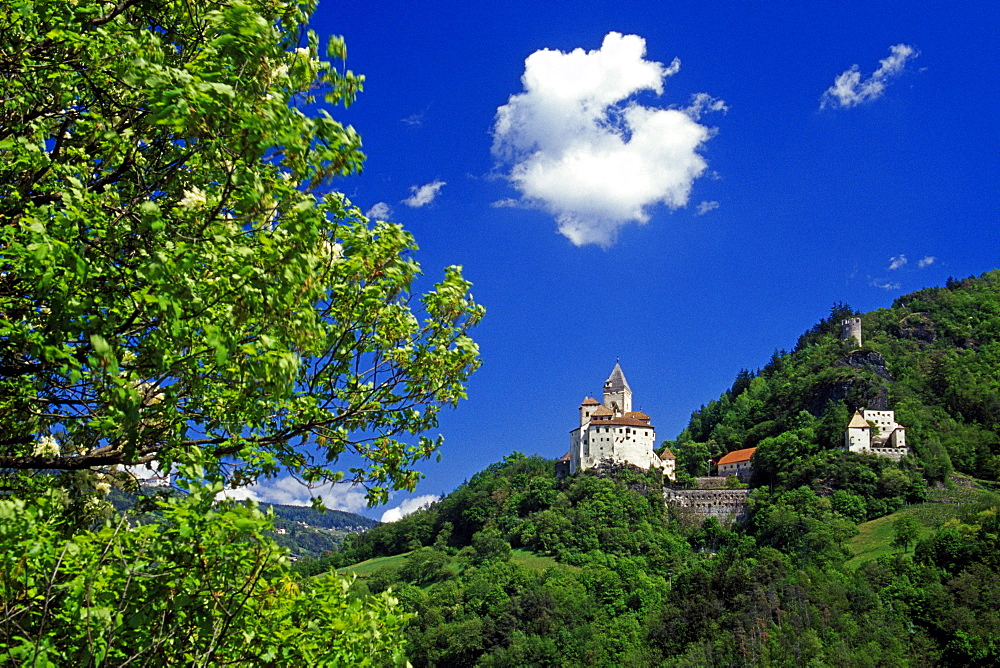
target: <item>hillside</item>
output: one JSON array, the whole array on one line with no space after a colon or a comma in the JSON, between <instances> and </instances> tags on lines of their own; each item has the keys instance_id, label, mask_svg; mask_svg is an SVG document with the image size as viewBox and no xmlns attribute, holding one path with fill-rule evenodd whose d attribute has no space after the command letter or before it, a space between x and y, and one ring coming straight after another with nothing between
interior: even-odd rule
<instances>
[{"instance_id":1,"label":"hillside","mask_svg":"<svg viewBox=\"0 0 1000 668\"><path fill-rule=\"evenodd\" d=\"M381 523L354 513L330 509L320 512L308 506L293 506L277 504L262 503L258 505L263 512L272 511L274 515L272 535L276 543L288 549L293 558L315 558L339 547L349 534L367 531ZM138 494L146 495L160 490L147 488L135 493L115 488L110 493L109 500L119 513L136 506ZM151 514L144 521L148 521L157 512L150 506ZM171 489L168 493L182 494L181 490Z\"/></svg>"},{"instance_id":2,"label":"hillside","mask_svg":"<svg viewBox=\"0 0 1000 668\"><path fill-rule=\"evenodd\" d=\"M340 546L347 536L354 533L366 531L380 524L379 522L353 513L328 509L323 512L319 512L310 507L261 503L260 508L265 511L271 509L274 513L275 540L279 545L288 548L294 558L317 557Z\"/></svg>"},{"instance_id":3,"label":"hillside","mask_svg":"<svg viewBox=\"0 0 1000 668\"><path fill-rule=\"evenodd\" d=\"M989 665L1000 663L1000 526L997 496L983 487L997 479L1000 359L1000 271L899 298L890 308L862 314L863 346L840 340L840 320L860 314L837 304L826 318L801 336L792 353L778 352L760 372L741 371L730 391L693 413L689 426L669 445L682 464L681 480L703 472L706 458L744 447L758 447L746 522L728 527L713 519L699 523L663 504L662 481L656 473L625 469L591 469L560 480L553 461L516 454L487 468L430 508L347 539L338 552L298 564L297 571L309 575L336 568L357 574L356 592L392 591L416 616L408 631L407 656L415 666L621 665L851 665L886 666ZM899 461L843 451L843 432L852 411L859 407L893 409L916 453ZM978 481L952 473L957 470L974 474Z\"/></svg>"},{"instance_id":4,"label":"hillside","mask_svg":"<svg viewBox=\"0 0 1000 668\"><path fill-rule=\"evenodd\" d=\"M898 298L890 308L859 314L846 304L835 304L829 316L801 336L792 352L778 351L759 372L741 371L729 391L693 413L688 426L675 440L664 443L678 456L678 466L691 476L705 473L706 460L745 447L760 447L755 463L760 482L772 482L781 475L795 477L795 468L814 455L842 446L844 430L855 408L894 409L897 421L907 428L907 441L915 451L916 463L928 480L942 480L952 469L989 480L1000 479L1000 270L967 279L949 281L945 287L926 289ZM862 321L863 346L839 338L841 320L858 315Z\"/></svg>"},{"instance_id":5,"label":"hillside","mask_svg":"<svg viewBox=\"0 0 1000 668\"><path fill-rule=\"evenodd\" d=\"M357 574L354 590L359 593L392 590L407 610L417 613L407 631L406 657L416 666L627 665L866 665L889 666L988 665L1000 660L1000 549L996 496L960 488L929 492L933 504L911 505L895 516L859 528L849 508L807 487L783 490L754 490L751 519L743 526L725 527L713 519L692 526L664 509L657 476L627 469L590 470L562 479L556 479L554 462L516 454L488 468L430 508L348 539L339 553L300 564L300 573L311 574L334 568ZM916 542L893 547L895 518L909 515L921 517Z\"/></svg>"}]
</instances>

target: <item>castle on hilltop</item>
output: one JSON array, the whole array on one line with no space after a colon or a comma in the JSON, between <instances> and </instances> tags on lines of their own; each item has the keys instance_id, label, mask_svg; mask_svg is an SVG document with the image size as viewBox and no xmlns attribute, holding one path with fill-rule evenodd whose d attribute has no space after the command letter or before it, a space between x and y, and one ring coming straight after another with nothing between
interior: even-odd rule
<instances>
[{"instance_id":1,"label":"castle on hilltop","mask_svg":"<svg viewBox=\"0 0 1000 668\"><path fill-rule=\"evenodd\" d=\"M632 411L632 391L617 362L612 372L604 384L602 403L589 396L584 399L579 408L579 425L570 432L571 439L570 450L561 460L564 465L568 463L568 474L594 467L603 461L609 461L616 464L628 464L643 469L655 468L661 470L665 476L673 480L675 476L676 459L667 448L661 457L655 451L655 429L650 423L651 417L640 411Z\"/></svg>"},{"instance_id":2,"label":"castle on hilltop","mask_svg":"<svg viewBox=\"0 0 1000 668\"><path fill-rule=\"evenodd\" d=\"M895 421L894 410L873 410L868 408L856 410L849 423L845 435L845 449L851 452L875 454L898 461L912 450L906 445L905 428ZM853 339L858 347L862 347L862 335L861 320L858 316L841 321L841 340Z\"/></svg>"},{"instance_id":3,"label":"castle on hilltop","mask_svg":"<svg viewBox=\"0 0 1000 668\"><path fill-rule=\"evenodd\" d=\"M854 339L858 348L862 348L862 337L861 320L858 316L852 318L841 320L841 340Z\"/></svg>"}]
</instances>

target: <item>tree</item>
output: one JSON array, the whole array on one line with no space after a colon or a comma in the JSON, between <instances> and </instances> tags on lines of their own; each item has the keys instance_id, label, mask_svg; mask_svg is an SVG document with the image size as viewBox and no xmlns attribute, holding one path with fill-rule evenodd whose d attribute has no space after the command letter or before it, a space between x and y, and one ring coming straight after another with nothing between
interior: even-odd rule
<instances>
[{"instance_id":1,"label":"tree","mask_svg":"<svg viewBox=\"0 0 1000 668\"><path fill-rule=\"evenodd\" d=\"M904 552L909 549L910 545L916 543L919 537L921 525L918 519L911 514L907 514L895 519L892 526L894 535L891 546L901 548Z\"/></svg>"},{"instance_id":2,"label":"tree","mask_svg":"<svg viewBox=\"0 0 1000 668\"><path fill-rule=\"evenodd\" d=\"M415 240L398 225L366 219L344 196L330 190L331 179L361 169L360 137L315 104L351 104L364 79L321 59L318 37L305 28L315 0L238 0L207 3L81 0L77 2L15 0L0 9L0 319L0 471L73 470L143 463L167 469L196 449L208 453L207 466L237 485L290 468L308 481L349 480L367 486L371 503L386 499L389 489L412 488L418 479L412 465L432 454L441 442L420 435L435 427L438 409L464 398L464 382L478 364L478 350L466 331L483 316L457 266L419 300L410 291L420 268L410 256ZM343 473L334 464L349 450L368 461ZM345 44L335 37L327 47L328 58L345 59Z\"/></svg>"},{"instance_id":3,"label":"tree","mask_svg":"<svg viewBox=\"0 0 1000 668\"><path fill-rule=\"evenodd\" d=\"M0 499L0 593L4 599L0 619L0 664L37 666L80 665L316 665L333 666L398 665L402 663L402 633L408 618L389 594L362 598L348 595L348 582L334 573L298 582L290 576L286 553L264 534L271 522L257 509L232 502L213 503L222 483L203 484L198 466L182 465L181 484L187 493L174 495L158 504L159 523L133 526L124 518L93 531L78 531L66 536L61 491L51 489L35 500Z\"/></svg>"}]
</instances>

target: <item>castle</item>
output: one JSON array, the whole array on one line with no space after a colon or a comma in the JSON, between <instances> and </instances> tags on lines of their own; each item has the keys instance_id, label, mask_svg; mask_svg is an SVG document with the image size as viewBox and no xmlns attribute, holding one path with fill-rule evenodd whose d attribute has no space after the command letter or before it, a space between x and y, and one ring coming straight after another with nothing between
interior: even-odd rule
<instances>
[{"instance_id":1,"label":"castle","mask_svg":"<svg viewBox=\"0 0 1000 668\"><path fill-rule=\"evenodd\" d=\"M905 441L905 428L895 421L894 411L884 410L859 409L854 413L845 433L845 449L851 452L870 453L886 457L898 462L904 456L911 452ZM859 349L862 344L861 318L855 317L841 321L841 340L854 339Z\"/></svg>"},{"instance_id":2,"label":"castle","mask_svg":"<svg viewBox=\"0 0 1000 668\"><path fill-rule=\"evenodd\" d=\"M872 453L898 461L912 450L906 445L904 427L895 422L894 411L886 411L865 409L856 411L849 424L845 436L845 449L851 452ZM872 424L876 426L873 434Z\"/></svg>"},{"instance_id":3,"label":"castle","mask_svg":"<svg viewBox=\"0 0 1000 668\"><path fill-rule=\"evenodd\" d=\"M629 464L642 469L656 468L662 471L665 476L673 480L675 476L676 460L669 449L664 451L662 457L655 452L655 429L650 423L651 417L640 411L632 411L632 391L617 362L612 372L604 384L602 403L589 396L584 399L579 408L579 426L570 431L571 439L570 449L562 461L568 463L568 472L572 473L593 467L606 460L620 464Z\"/></svg>"}]
</instances>

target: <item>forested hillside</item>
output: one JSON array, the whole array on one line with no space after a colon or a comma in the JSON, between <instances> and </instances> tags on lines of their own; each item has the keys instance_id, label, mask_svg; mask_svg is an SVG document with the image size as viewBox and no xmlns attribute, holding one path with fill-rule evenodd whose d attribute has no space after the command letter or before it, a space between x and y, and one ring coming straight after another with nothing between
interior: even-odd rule
<instances>
[{"instance_id":1,"label":"forested hillside","mask_svg":"<svg viewBox=\"0 0 1000 668\"><path fill-rule=\"evenodd\" d=\"M1000 271L994 270L977 277L948 281L947 287L926 289L898 298L890 308L859 314L843 303L835 305L827 317L801 336L791 353L780 351L758 372L741 371L730 390L693 413L688 427L674 440L666 443L678 457L678 466L691 476L707 473L707 459L741 448L759 447L754 463L759 482L772 481L773 476L790 475L821 452L842 446L845 428L855 408L894 409L897 421L907 428L907 438L927 479L942 480L952 469L990 480L1000 479ZM840 339L840 321L858 314L862 320L863 346Z\"/></svg>"},{"instance_id":2,"label":"forested hillside","mask_svg":"<svg viewBox=\"0 0 1000 668\"><path fill-rule=\"evenodd\" d=\"M862 315L864 346L840 340L840 320L858 315L844 304L800 338L792 353L778 352L760 372L741 372L731 390L697 411L679 438L665 443L680 457L682 485L703 472L707 457L746 447L758 447L746 522L731 525L700 519L662 502L662 481L654 472L620 469L590 470L559 480L552 461L515 454L481 472L431 508L349 538L339 552L297 565L300 574L314 574L337 568L357 574L357 593L393 591L407 610L418 613L408 628L406 655L415 666L629 665L796 665L881 666L990 665L1000 662L1000 504L987 479L997 479L1000 356L1000 271L902 297L891 307ZM843 451L843 433L852 411L859 407L894 409L916 453L899 461ZM975 474L979 482L963 477L956 487L954 470Z\"/></svg>"},{"instance_id":3,"label":"forested hillside","mask_svg":"<svg viewBox=\"0 0 1000 668\"><path fill-rule=\"evenodd\" d=\"M662 504L657 476L629 470L588 471L559 480L552 461L515 454L488 468L434 506L348 539L342 552L298 565L299 573L310 574L337 567L357 574L355 593L392 591L406 610L417 613L407 630L406 656L416 666L638 665L715 666L766 665L914 666L986 664L1000 660L1000 545L996 495L970 491L960 506L953 491L929 492L938 502L908 507L936 509L942 520L928 527L913 529L910 522L895 521L885 557L849 565L848 541L859 532L850 509L822 490L755 491L751 520L742 526L726 527L713 520L697 522ZM876 482L915 478L890 462ZM864 461L877 458L843 454L846 460L871 477Z\"/></svg>"}]
</instances>

